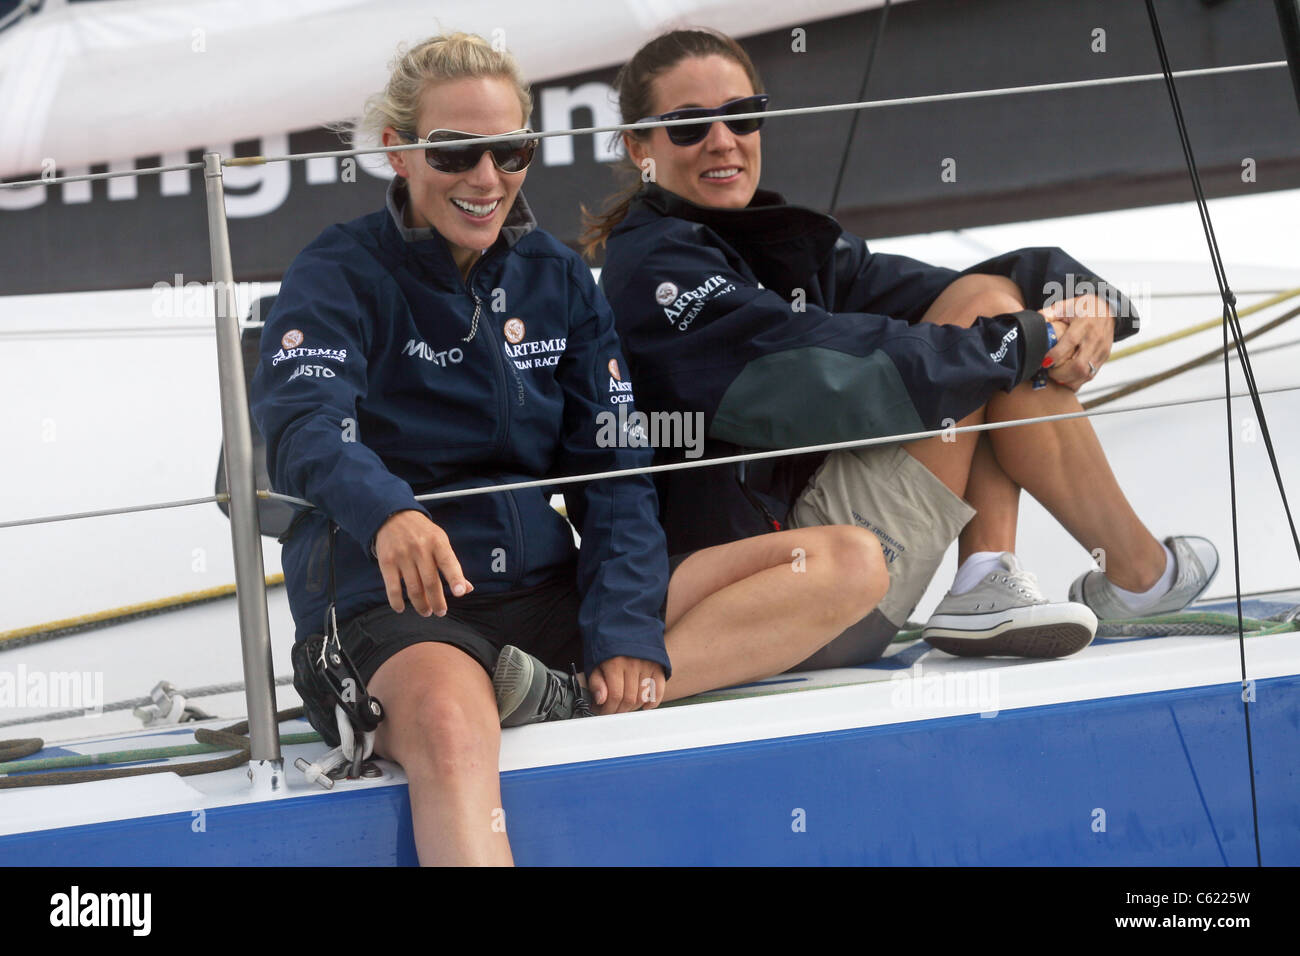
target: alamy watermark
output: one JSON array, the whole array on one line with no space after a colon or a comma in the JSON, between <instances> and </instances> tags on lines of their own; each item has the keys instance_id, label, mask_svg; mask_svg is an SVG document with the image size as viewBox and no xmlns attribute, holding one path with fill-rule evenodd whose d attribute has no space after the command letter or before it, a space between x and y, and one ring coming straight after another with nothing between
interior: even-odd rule
<instances>
[{"instance_id":1,"label":"alamy watermark","mask_svg":"<svg viewBox=\"0 0 1300 956\"><path fill-rule=\"evenodd\" d=\"M1059 302L1072 300L1079 297L1094 295L1104 303L1114 318L1133 318L1149 312L1152 292L1150 283L1129 283L1125 285L1114 285L1104 281L1067 273L1064 283L1054 280L1043 284L1044 299L1043 308L1050 308ZM1085 303L1075 309L1074 317L1091 317L1089 306Z\"/></svg>"},{"instance_id":2,"label":"alamy watermark","mask_svg":"<svg viewBox=\"0 0 1300 956\"><path fill-rule=\"evenodd\" d=\"M245 308L252 310L251 321L259 321L258 304L263 295L261 282L226 283L222 281L211 282L183 281L183 274L175 273L171 284L160 280L152 286L153 298L150 311L155 318L195 318L226 317L227 303L232 302L238 318Z\"/></svg>"},{"instance_id":3,"label":"alamy watermark","mask_svg":"<svg viewBox=\"0 0 1300 956\"><path fill-rule=\"evenodd\" d=\"M705 432L704 416L702 412L628 412L626 405L620 404L616 411L603 411L596 414L597 427L596 443L600 448L621 447L683 448L686 459L696 459L702 455Z\"/></svg>"},{"instance_id":4,"label":"alamy watermark","mask_svg":"<svg viewBox=\"0 0 1300 956\"><path fill-rule=\"evenodd\" d=\"M943 710L965 712L976 709L984 719L997 716L999 709L999 680L997 672L992 669L924 675L922 662L918 661L911 671L896 673L890 677L892 685L891 706L900 709L915 710L939 708Z\"/></svg>"},{"instance_id":5,"label":"alamy watermark","mask_svg":"<svg viewBox=\"0 0 1300 956\"><path fill-rule=\"evenodd\" d=\"M104 676L102 671L93 672L29 670L21 662L14 671L0 670L0 708L29 708L36 709L83 710L86 715L102 715L104 702L103 685Z\"/></svg>"}]
</instances>

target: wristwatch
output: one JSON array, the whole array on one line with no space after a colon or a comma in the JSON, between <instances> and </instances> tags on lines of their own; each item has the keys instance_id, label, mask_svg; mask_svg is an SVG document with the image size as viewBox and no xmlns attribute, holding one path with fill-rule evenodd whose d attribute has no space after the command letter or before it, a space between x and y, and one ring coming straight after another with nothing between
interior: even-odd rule
<instances>
[{"instance_id":1,"label":"wristwatch","mask_svg":"<svg viewBox=\"0 0 1300 956\"><path fill-rule=\"evenodd\" d=\"M1034 374L1031 380L1031 386L1035 391L1044 388L1048 381L1048 370L1054 361L1045 355L1042 365L1038 371ZM1046 319L1047 351L1050 353L1057 343L1057 337L1052 322Z\"/></svg>"}]
</instances>

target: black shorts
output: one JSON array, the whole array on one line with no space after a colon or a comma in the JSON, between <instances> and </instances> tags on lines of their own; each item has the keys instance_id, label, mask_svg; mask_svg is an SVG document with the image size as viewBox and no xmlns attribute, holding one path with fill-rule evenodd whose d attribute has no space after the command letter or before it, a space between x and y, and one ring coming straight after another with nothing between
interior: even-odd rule
<instances>
[{"instance_id":1,"label":"black shorts","mask_svg":"<svg viewBox=\"0 0 1300 956\"><path fill-rule=\"evenodd\" d=\"M533 587L482 595L472 593L460 598L447 595L448 611L444 617L422 617L408 602L405 611L399 614L386 604L353 617L340 626L340 642L367 685L383 662L405 647L424 642L450 643L476 659L491 676L499 653L506 644L514 645L539 659L548 666L568 672L571 663L581 672L583 665L583 648L578 626L579 599L574 578L566 575Z\"/></svg>"},{"instance_id":2,"label":"black shorts","mask_svg":"<svg viewBox=\"0 0 1300 956\"><path fill-rule=\"evenodd\" d=\"M687 551L669 557L669 580L680 565L688 558L693 555L697 551ZM666 620L667 599L667 591L665 591L665 595L659 611L659 616L661 620Z\"/></svg>"}]
</instances>

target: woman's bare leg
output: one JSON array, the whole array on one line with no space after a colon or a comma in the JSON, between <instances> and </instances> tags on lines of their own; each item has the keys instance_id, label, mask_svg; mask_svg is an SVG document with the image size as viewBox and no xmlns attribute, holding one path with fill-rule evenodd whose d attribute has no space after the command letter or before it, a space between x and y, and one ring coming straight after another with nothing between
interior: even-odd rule
<instances>
[{"instance_id":1,"label":"woman's bare leg","mask_svg":"<svg viewBox=\"0 0 1300 956\"><path fill-rule=\"evenodd\" d=\"M376 752L399 763L407 774L417 852L421 865L511 865L513 861L506 833L499 783L500 727L496 701L490 678L476 660L452 645L428 642L406 647L382 663L366 689L382 701L386 715L376 734Z\"/></svg>"},{"instance_id":2,"label":"woman's bare leg","mask_svg":"<svg viewBox=\"0 0 1300 956\"><path fill-rule=\"evenodd\" d=\"M934 471L931 460L946 461L947 471L960 473L964 466L968 479L963 495L978 513L962 532L960 547L961 559L975 551L1014 550L1019 487L1027 489L1088 551L1103 550L1106 578L1122 589L1141 592L1156 584L1166 565L1164 549L1139 520L1116 481L1089 420L1079 419L994 430L984 436L993 458L972 452L971 464L960 464L966 451L949 442L946 457L942 446L913 450L941 439L911 444L906 448ZM934 302L922 320L969 327L977 316L1015 311L1025 307L1020 290L1007 278L990 276L967 276L953 282ZM1005 421L1082 410L1073 391L1052 383L1036 391L1026 382L1008 393L996 392L983 409L966 420Z\"/></svg>"},{"instance_id":3,"label":"woman's bare leg","mask_svg":"<svg viewBox=\"0 0 1300 956\"><path fill-rule=\"evenodd\" d=\"M1005 474L988 445L985 433L964 433L953 436L957 441L945 442L941 437L910 443L904 447L952 490L977 510L959 537L958 566L971 554L983 551L1014 551L1019 502L1019 486ZM1023 298L1017 285L1005 276L964 276L950 284L923 315L922 321L970 327L979 315L993 315L1024 308ZM987 409L979 409L956 424L962 426L984 423Z\"/></svg>"},{"instance_id":4,"label":"woman's bare leg","mask_svg":"<svg viewBox=\"0 0 1300 956\"><path fill-rule=\"evenodd\" d=\"M1004 471L998 461L988 434L981 432L972 460L965 498L977 514L963 529L958 540L958 566L973 553L1015 551L1020 487Z\"/></svg>"},{"instance_id":5,"label":"woman's bare leg","mask_svg":"<svg viewBox=\"0 0 1300 956\"><path fill-rule=\"evenodd\" d=\"M1141 522L1118 484L1092 426L1086 418L998 429L989 434L997 460L1007 475L1034 496L1086 550L1103 552L1106 577L1116 586L1131 591L1144 592L1158 581L1166 567L1165 549ZM996 394L986 407L990 421L1003 421L1078 411L1082 408L1073 391L1050 382L1046 388L1035 391L1026 383L1007 393Z\"/></svg>"},{"instance_id":6,"label":"woman's bare leg","mask_svg":"<svg viewBox=\"0 0 1300 956\"><path fill-rule=\"evenodd\" d=\"M669 581L665 646L673 663L673 675L666 685L666 701L782 673L802 661L872 611L888 589L888 571L878 541L872 532L849 526L832 525L760 535L697 552L681 564Z\"/></svg>"}]
</instances>

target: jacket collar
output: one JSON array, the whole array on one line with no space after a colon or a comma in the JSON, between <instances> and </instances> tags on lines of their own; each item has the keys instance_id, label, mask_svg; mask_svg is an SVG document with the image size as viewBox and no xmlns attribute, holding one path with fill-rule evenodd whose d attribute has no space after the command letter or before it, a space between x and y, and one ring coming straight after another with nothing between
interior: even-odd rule
<instances>
[{"instance_id":1,"label":"jacket collar","mask_svg":"<svg viewBox=\"0 0 1300 956\"><path fill-rule=\"evenodd\" d=\"M843 230L833 218L804 207L788 205L779 193L758 189L749 205L738 210L699 206L651 182L644 186L633 199L633 209L641 205L661 215L679 218L709 227L756 265L778 268L780 272L803 276L817 272L831 253Z\"/></svg>"},{"instance_id":2,"label":"jacket collar","mask_svg":"<svg viewBox=\"0 0 1300 956\"><path fill-rule=\"evenodd\" d=\"M433 255L437 258L439 267L450 269L459 274L444 238L432 227L410 227L405 224L405 212L410 198L402 177L394 176L388 186L386 194L386 206L390 221L400 239L410 252ZM501 229L497 243L484 254L498 248L510 249L525 236L537 228L537 221L521 190L516 196L514 203ZM429 243L429 247L421 247L421 243Z\"/></svg>"}]
</instances>

